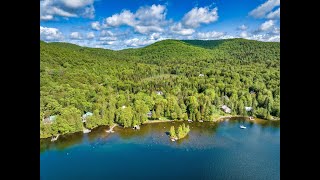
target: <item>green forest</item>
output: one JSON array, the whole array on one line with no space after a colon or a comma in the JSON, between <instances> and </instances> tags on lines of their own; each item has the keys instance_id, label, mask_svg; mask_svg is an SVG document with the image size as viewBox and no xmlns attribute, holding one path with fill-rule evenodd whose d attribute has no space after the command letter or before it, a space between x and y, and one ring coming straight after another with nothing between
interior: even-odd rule
<instances>
[{"instance_id":1,"label":"green forest","mask_svg":"<svg viewBox=\"0 0 320 180\"><path fill-rule=\"evenodd\" d=\"M160 119L201 121L212 121L225 114L251 116L269 120L280 118L280 42L262 42L237 38L224 40L210 40L206 41L198 40L163 40L142 48L128 49L115 51L106 49L83 47L72 44L55 42L51 43L40 41L40 138L46 138L55 135L82 131L84 127L91 129L101 125L109 125L116 123L124 127L131 127L142 124L148 121ZM227 113L221 108L225 104L231 111ZM86 117L84 123L82 117L90 111L90 116Z\"/></svg>"}]
</instances>

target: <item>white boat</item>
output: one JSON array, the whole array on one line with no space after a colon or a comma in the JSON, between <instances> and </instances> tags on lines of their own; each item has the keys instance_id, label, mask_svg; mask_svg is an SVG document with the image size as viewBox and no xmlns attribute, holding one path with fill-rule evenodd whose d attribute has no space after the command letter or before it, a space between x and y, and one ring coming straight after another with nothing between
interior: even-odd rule
<instances>
[{"instance_id":1,"label":"white boat","mask_svg":"<svg viewBox=\"0 0 320 180\"><path fill-rule=\"evenodd\" d=\"M242 129L246 129L246 127L242 125L240 125L241 130Z\"/></svg>"}]
</instances>

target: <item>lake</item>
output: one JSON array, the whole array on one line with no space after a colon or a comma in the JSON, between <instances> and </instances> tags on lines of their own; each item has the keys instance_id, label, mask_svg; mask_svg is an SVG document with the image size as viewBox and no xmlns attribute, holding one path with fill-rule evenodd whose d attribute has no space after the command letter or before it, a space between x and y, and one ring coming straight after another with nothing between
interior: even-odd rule
<instances>
[{"instance_id":1,"label":"lake","mask_svg":"<svg viewBox=\"0 0 320 180\"><path fill-rule=\"evenodd\" d=\"M190 133L183 139L172 142L166 134L172 125L177 128L181 122L154 123L142 125L140 130L135 130L128 128L115 127L115 133L108 134L104 131L109 127L100 127L87 134L81 132L69 135L60 136L58 140L50 143L50 139L40 139L40 175L42 180L85 179L103 179L107 180L130 179L161 179L165 180L174 179L195 179L199 180L226 179L237 179L254 180L259 179L273 180L280 179L280 122L261 120L250 121L242 118L232 118L218 123L210 122L184 122L190 126ZM240 129L239 125L245 125L247 129Z\"/></svg>"}]
</instances>

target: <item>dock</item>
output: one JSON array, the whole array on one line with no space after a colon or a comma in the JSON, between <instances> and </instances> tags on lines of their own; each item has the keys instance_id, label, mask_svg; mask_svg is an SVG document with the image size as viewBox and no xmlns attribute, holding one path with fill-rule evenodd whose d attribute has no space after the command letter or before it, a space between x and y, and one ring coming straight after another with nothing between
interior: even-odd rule
<instances>
[{"instance_id":1,"label":"dock","mask_svg":"<svg viewBox=\"0 0 320 180\"><path fill-rule=\"evenodd\" d=\"M83 128L83 133L88 133L92 131L89 129Z\"/></svg>"},{"instance_id":2,"label":"dock","mask_svg":"<svg viewBox=\"0 0 320 180\"><path fill-rule=\"evenodd\" d=\"M60 133L59 135L58 133L56 137L52 136L51 142L56 141L60 135Z\"/></svg>"},{"instance_id":3,"label":"dock","mask_svg":"<svg viewBox=\"0 0 320 180\"><path fill-rule=\"evenodd\" d=\"M107 133L114 133L113 128L117 126L117 124L113 124L115 125L111 126L109 130L106 130Z\"/></svg>"}]
</instances>

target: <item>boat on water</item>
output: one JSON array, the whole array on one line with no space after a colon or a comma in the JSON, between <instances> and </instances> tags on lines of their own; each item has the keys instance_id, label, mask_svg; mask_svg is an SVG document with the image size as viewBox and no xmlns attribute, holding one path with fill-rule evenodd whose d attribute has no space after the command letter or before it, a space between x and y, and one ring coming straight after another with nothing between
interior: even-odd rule
<instances>
[{"instance_id":1,"label":"boat on water","mask_svg":"<svg viewBox=\"0 0 320 180\"><path fill-rule=\"evenodd\" d=\"M246 129L246 127L242 125L240 125L241 130L242 129Z\"/></svg>"}]
</instances>

